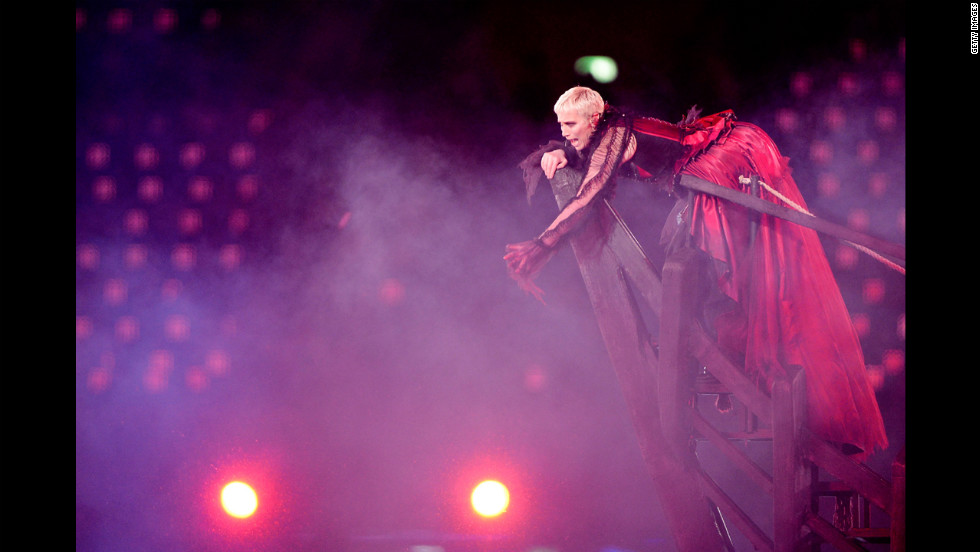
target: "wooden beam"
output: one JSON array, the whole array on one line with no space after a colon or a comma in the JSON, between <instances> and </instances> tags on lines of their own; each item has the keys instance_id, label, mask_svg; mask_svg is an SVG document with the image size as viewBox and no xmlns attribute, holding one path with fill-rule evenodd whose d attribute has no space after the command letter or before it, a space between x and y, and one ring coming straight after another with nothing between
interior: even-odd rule
<instances>
[{"instance_id":1,"label":"wooden beam","mask_svg":"<svg viewBox=\"0 0 980 552\"><path fill-rule=\"evenodd\" d=\"M769 537L707 474L701 471L702 486L706 495L718 505L721 511L733 521L747 539L752 543L756 550L767 552L774 552L773 542Z\"/></svg>"},{"instance_id":2,"label":"wooden beam","mask_svg":"<svg viewBox=\"0 0 980 552\"><path fill-rule=\"evenodd\" d=\"M690 448L692 429L695 366L687 348L689 331L693 325L692 314L695 310L699 287L699 257L695 249L682 249L666 259L663 274L663 294L659 341L659 383L657 388L661 409L661 423L669 445L673 447L678 455L685 454Z\"/></svg>"},{"instance_id":3,"label":"wooden beam","mask_svg":"<svg viewBox=\"0 0 980 552\"><path fill-rule=\"evenodd\" d=\"M853 489L891 516L893 503L892 492L892 487L890 483L865 465L858 462L845 455L839 450L812 434L807 428L803 428L803 451L807 459L826 471L830 475L839 479L848 487Z\"/></svg>"},{"instance_id":4,"label":"wooden beam","mask_svg":"<svg viewBox=\"0 0 980 552\"><path fill-rule=\"evenodd\" d=\"M784 207L763 199L689 175L683 175L679 180L679 185L697 192L715 196L759 212L775 216L851 243L869 248L879 253L893 258L894 262L904 267L906 254L905 247L873 237L796 210Z\"/></svg>"},{"instance_id":5,"label":"wooden beam","mask_svg":"<svg viewBox=\"0 0 980 552\"><path fill-rule=\"evenodd\" d=\"M689 333L689 346L692 354L704 364L712 375L716 378L760 419L764 425L771 425L772 409L770 397L762 391L746 376L741 368L736 366L719 350L717 346L704 332L701 328L695 325Z\"/></svg>"},{"instance_id":6,"label":"wooden beam","mask_svg":"<svg viewBox=\"0 0 980 552\"><path fill-rule=\"evenodd\" d=\"M621 241L629 237L624 228L610 212L608 204L600 203L578 231L569 239L595 312L597 321L639 439L641 449L679 552L725 552L726 545L712 515L712 506L701 491L696 458L691 450L686 457L679 457L671 447L662 429L657 390L657 359L650 338L627 280L626 271L608 245L612 239ZM551 182L559 208L575 195L582 174L568 169L561 169Z\"/></svg>"},{"instance_id":7,"label":"wooden beam","mask_svg":"<svg viewBox=\"0 0 980 552\"><path fill-rule=\"evenodd\" d=\"M612 222L609 226L607 244L608 249L613 253L622 269L640 295L652 311L659 317L662 309L662 285L659 269L652 263L639 242L628 228L619 214L607 200L603 200L600 209L608 220Z\"/></svg>"},{"instance_id":8,"label":"wooden beam","mask_svg":"<svg viewBox=\"0 0 980 552\"><path fill-rule=\"evenodd\" d=\"M763 470L744 453L737 448L727 437L716 429L700 415L696 410L693 416L693 429L706 438L733 462L736 466L759 486L761 491L771 497L773 493L773 484L772 477Z\"/></svg>"},{"instance_id":9,"label":"wooden beam","mask_svg":"<svg viewBox=\"0 0 980 552\"><path fill-rule=\"evenodd\" d=\"M906 486L906 471L905 450L904 445L893 463L892 472L892 495L893 499L891 511L892 522L890 529L890 552L905 552L906 548L905 544L906 540L905 530L906 518L905 504Z\"/></svg>"},{"instance_id":10,"label":"wooden beam","mask_svg":"<svg viewBox=\"0 0 980 552\"><path fill-rule=\"evenodd\" d=\"M801 528L810 505L812 476L811 468L803 459L800 444L800 437L806 424L806 378L802 368L790 366L785 375L775 378L772 391L773 425L774 542L776 552L797 552L802 538Z\"/></svg>"},{"instance_id":11,"label":"wooden beam","mask_svg":"<svg viewBox=\"0 0 980 552\"><path fill-rule=\"evenodd\" d=\"M868 552L867 549L850 540L833 526L833 525L815 514L809 513L804 521L807 526L824 540L830 544L839 552Z\"/></svg>"}]
</instances>

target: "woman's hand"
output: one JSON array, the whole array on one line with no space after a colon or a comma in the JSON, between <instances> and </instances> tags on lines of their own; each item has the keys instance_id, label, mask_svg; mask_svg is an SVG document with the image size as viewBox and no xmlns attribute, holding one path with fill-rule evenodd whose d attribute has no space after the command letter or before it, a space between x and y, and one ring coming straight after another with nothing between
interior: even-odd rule
<instances>
[{"instance_id":1,"label":"woman's hand","mask_svg":"<svg viewBox=\"0 0 980 552\"><path fill-rule=\"evenodd\" d=\"M515 244L507 244L506 249L507 253L504 258L510 271L515 274L525 276L529 274L529 269L533 264L532 260L542 249L533 241L526 241Z\"/></svg>"},{"instance_id":2,"label":"woman's hand","mask_svg":"<svg viewBox=\"0 0 980 552\"><path fill-rule=\"evenodd\" d=\"M544 292L532 281L555 253L555 249L544 247L537 239L508 245L506 247L507 252L504 258L507 264L509 274L518 284L522 289L544 303L543 297Z\"/></svg>"},{"instance_id":3,"label":"woman's hand","mask_svg":"<svg viewBox=\"0 0 980 552\"><path fill-rule=\"evenodd\" d=\"M541 167L546 176L549 180L553 178L557 170L566 166L567 164L567 159L563 150L559 149L547 152L542 156L541 163Z\"/></svg>"}]
</instances>

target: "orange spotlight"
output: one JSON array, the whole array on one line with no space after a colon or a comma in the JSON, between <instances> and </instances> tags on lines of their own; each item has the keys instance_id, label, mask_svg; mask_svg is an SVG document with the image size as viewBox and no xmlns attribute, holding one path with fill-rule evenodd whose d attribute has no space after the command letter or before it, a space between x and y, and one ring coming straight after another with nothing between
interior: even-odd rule
<instances>
[{"instance_id":1,"label":"orange spotlight","mask_svg":"<svg viewBox=\"0 0 980 552\"><path fill-rule=\"evenodd\" d=\"M258 507L258 498L256 493L253 488L246 483L239 481L235 481L225 485L222 489L221 494L221 502L222 506L227 513L232 516L240 519L249 517L254 514Z\"/></svg>"},{"instance_id":2,"label":"orange spotlight","mask_svg":"<svg viewBox=\"0 0 980 552\"><path fill-rule=\"evenodd\" d=\"M471 503L474 510L480 515L484 517L496 517L506 512L510 501L510 496L508 488L498 481L492 480L486 480L477 485L474 489L471 495Z\"/></svg>"},{"instance_id":3,"label":"orange spotlight","mask_svg":"<svg viewBox=\"0 0 980 552\"><path fill-rule=\"evenodd\" d=\"M451 523L461 532L488 537L499 537L534 525L540 499L532 482L533 475L529 474L521 462L496 454L481 454L453 465L452 484L446 488L451 494Z\"/></svg>"}]
</instances>

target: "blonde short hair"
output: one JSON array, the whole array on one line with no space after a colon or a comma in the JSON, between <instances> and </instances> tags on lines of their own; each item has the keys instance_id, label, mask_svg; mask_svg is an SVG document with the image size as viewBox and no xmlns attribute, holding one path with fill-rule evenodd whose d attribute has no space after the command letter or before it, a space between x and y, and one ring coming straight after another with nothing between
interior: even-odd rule
<instances>
[{"instance_id":1,"label":"blonde short hair","mask_svg":"<svg viewBox=\"0 0 980 552\"><path fill-rule=\"evenodd\" d=\"M560 111L574 111L586 118L591 116L595 113L603 113L605 103L600 94L594 90L587 87L577 86L568 90L559 97L553 109L557 115Z\"/></svg>"}]
</instances>

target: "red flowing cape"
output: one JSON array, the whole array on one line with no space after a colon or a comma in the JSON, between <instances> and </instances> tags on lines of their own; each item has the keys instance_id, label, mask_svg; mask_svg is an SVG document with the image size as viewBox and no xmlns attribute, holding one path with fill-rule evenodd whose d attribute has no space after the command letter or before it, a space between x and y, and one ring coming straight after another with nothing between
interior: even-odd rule
<instances>
[{"instance_id":1,"label":"red flowing cape","mask_svg":"<svg viewBox=\"0 0 980 552\"><path fill-rule=\"evenodd\" d=\"M816 231L773 216L757 213L710 195L697 194L693 201L688 227L695 245L728 268L717 281L722 291L741 305L748 319L745 365L747 373L763 378L769 390L774 378L792 364L803 367L807 380L809 427L827 441L854 445L862 449L861 458L888 444L882 418L866 368L860 342ZM681 139L690 148L678 163L676 171L747 193L749 185L740 183L739 177L755 176L800 208L807 207L792 177L787 158L783 157L770 137L756 125L737 121L729 111L699 119ZM757 215L759 223L753 247L749 246L750 222ZM773 202L792 207L764 189L761 197Z\"/></svg>"}]
</instances>

